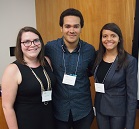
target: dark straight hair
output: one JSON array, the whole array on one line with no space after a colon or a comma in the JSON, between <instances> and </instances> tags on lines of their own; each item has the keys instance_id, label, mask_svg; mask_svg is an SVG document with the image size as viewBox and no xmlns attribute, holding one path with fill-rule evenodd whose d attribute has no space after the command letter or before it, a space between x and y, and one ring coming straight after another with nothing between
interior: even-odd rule
<instances>
[{"instance_id":1,"label":"dark straight hair","mask_svg":"<svg viewBox=\"0 0 139 129\"><path fill-rule=\"evenodd\" d=\"M99 50L97 52L97 57L95 63L94 68L100 63L103 58L103 56L106 51L106 49L103 45L102 40L102 34L103 30L109 30L115 32L119 37L119 41L117 46L118 54L118 63L117 70L119 70L125 63L127 53L124 49L123 44L124 40L123 42L123 36L121 30L118 25L117 25L114 23L108 23L106 24L102 27L102 28L100 32L99 46Z\"/></svg>"},{"instance_id":2,"label":"dark straight hair","mask_svg":"<svg viewBox=\"0 0 139 129\"><path fill-rule=\"evenodd\" d=\"M80 19L81 28L83 28L84 24L84 20L82 15L80 11L76 9L72 8L69 8L67 9L61 13L59 21L59 25L62 27L64 23L64 17L69 16L76 16L80 18Z\"/></svg>"}]
</instances>

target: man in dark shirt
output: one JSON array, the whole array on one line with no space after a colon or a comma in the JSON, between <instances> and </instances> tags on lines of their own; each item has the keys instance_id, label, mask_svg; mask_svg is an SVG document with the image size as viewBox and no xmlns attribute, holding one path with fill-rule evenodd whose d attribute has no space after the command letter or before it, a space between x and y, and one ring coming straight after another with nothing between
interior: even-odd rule
<instances>
[{"instance_id":1,"label":"man in dark shirt","mask_svg":"<svg viewBox=\"0 0 139 129\"><path fill-rule=\"evenodd\" d=\"M71 127L74 129L90 129L90 127L94 117L90 88L90 83L89 76L91 75L90 72L93 66L95 58L95 50L93 46L85 42L80 39L80 35L82 28L84 24L84 20L82 15L80 11L72 8L70 8L66 10L61 14L59 23L61 28L61 32L63 33L63 37L49 42L45 45L45 55L49 57L51 61L53 69L53 71L57 79L57 83L55 87L53 87L53 91L52 96L54 107L54 112L56 123L56 125L57 129L70 129Z\"/></svg>"}]
</instances>

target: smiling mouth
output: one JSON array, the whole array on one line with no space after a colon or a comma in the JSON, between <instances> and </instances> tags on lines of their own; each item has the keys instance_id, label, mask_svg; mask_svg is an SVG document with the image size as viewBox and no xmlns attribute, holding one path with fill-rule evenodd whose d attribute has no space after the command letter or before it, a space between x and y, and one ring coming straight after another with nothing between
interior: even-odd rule
<instances>
[{"instance_id":1,"label":"smiling mouth","mask_svg":"<svg viewBox=\"0 0 139 129\"><path fill-rule=\"evenodd\" d=\"M76 35L69 35L69 37L74 38L72 37L76 37Z\"/></svg>"},{"instance_id":2,"label":"smiling mouth","mask_svg":"<svg viewBox=\"0 0 139 129\"><path fill-rule=\"evenodd\" d=\"M114 42L108 42L105 44L110 45L114 44L112 43Z\"/></svg>"},{"instance_id":3,"label":"smiling mouth","mask_svg":"<svg viewBox=\"0 0 139 129\"><path fill-rule=\"evenodd\" d=\"M28 50L31 51L36 51L38 48L34 49Z\"/></svg>"}]
</instances>

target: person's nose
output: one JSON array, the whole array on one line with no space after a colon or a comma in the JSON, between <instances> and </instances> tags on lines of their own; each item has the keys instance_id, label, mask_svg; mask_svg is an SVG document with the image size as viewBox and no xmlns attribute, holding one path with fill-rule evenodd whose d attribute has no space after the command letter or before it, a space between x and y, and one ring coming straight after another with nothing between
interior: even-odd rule
<instances>
[{"instance_id":1,"label":"person's nose","mask_svg":"<svg viewBox=\"0 0 139 129\"><path fill-rule=\"evenodd\" d=\"M70 33L74 33L74 27L71 27L70 29Z\"/></svg>"},{"instance_id":2,"label":"person's nose","mask_svg":"<svg viewBox=\"0 0 139 129\"><path fill-rule=\"evenodd\" d=\"M30 47L31 46L36 46L34 42L35 41L30 41L31 43Z\"/></svg>"},{"instance_id":3,"label":"person's nose","mask_svg":"<svg viewBox=\"0 0 139 129\"><path fill-rule=\"evenodd\" d=\"M112 39L110 35L109 37L108 35L107 40L111 40Z\"/></svg>"}]
</instances>

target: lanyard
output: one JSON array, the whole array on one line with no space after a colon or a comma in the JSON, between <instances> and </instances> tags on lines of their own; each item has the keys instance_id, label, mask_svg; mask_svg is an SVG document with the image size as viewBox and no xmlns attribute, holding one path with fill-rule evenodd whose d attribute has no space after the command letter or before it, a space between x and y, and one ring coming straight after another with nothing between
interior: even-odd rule
<instances>
[{"instance_id":1,"label":"lanyard","mask_svg":"<svg viewBox=\"0 0 139 129\"><path fill-rule=\"evenodd\" d=\"M44 68L43 66L43 72L47 80L48 86L47 90L50 90L51 88L51 81L45 69ZM42 92L46 90L45 89L41 80L40 79L33 70L33 69L29 67L36 78L40 84L41 86L41 90Z\"/></svg>"},{"instance_id":2,"label":"lanyard","mask_svg":"<svg viewBox=\"0 0 139 129\"><path fill-rule=\"evenodd\" d=\"M112 63L105 76L102 82L104 85L104 81L106 80L107 75L108 75L113 64L114 63Z\"/></svg>"},{"instance_id":3,"label":"lanyard","mask_svg":"<svg viewBox=\"0 0 139 129\"><path fill-rule=\"evenodd\" d=\"M78 56L77 61L76 67L75 74L76 75L79 63L80 51L81 45L79 44L80 45L79 52ZM63 60L64 64L65 74L67 73L66 64L65 66L65 61L64 50L63 53ZM63 45L62 48L63 50Z\"/></svg>"},{"instance_id":4,"label":"lanyard","mask_svg":"<svg viewBox=\"0 0 139 129\"><path fill-rule=\"evenodd\" d=\"M109 73L113 65L113 62L110 67L104 77L104 78L102 82L103 85L105 81L107 76ZM95 74L97 71L99 66L98 64L95 70ZM97 76L96 79L98 82Z\"/></svg>"}]
</instances>

